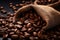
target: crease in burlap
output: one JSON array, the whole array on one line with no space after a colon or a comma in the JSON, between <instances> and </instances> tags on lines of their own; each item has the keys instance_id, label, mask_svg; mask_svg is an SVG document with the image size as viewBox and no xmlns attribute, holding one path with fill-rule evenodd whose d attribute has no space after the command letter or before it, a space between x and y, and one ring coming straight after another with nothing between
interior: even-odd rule
<instances>
[{"instance_id":1,"label":"crease in burlap","mask_svg":"<svg viewBox=\"0 0 60 40\"><path fill-rule=\"evenodd\" d=\"M60 24L60 12L52 8L52 7L40 5L36 5L30 4L31 5L27 5L19 9L18 10L15 14L15 18L14 16L15 20L19 20L19 19L18 15L23 12L26 11L30 10L32 7L37 13L37 14L41 16L43 20L45 20L47 24L45 25L47 26L42 27L41 31L43 31L50 28L55 27L55 26Z\"/></svg>"}]
</instances>

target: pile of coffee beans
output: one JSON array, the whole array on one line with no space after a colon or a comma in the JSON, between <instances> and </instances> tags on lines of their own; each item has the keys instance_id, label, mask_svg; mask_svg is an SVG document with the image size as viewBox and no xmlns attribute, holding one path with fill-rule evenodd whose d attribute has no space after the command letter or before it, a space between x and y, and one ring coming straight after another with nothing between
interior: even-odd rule
<instances>
[{"instance_id":1,"label":"pile of coffee beans","mask_svg":"<svg viewBox=\"0 0 60 40\"><path fill-rule=\"evenodd\" d=\"M45 21L43 20L42 19L38 14L37 16L37 13L33 10L31 11L29 11L24 13L19 16L20 17L19 21L15 21L15 23L13 18L14 16L14 14L7 13L7 17L0 17L0 35L3 36L4 40L5 39L9 37L15 40L18 38L23 39L29 39L33 40L31 39L36 40L34 39L38 40L39 39L38 34L38 33L41 29L42 27L46 25Z\"/></svg>"},{"instance_id":2,"label":"pile of coffee beans","mask_svg":"<svg viewBox=\"0 0 60 40\"><path fill-rule=\"evenodd\" d=\"M20 8L26 5L33 4L34 2L33 1L35 0L31 1L33 0L29 1L26 1L22 0L22 2L20 3L15 3L15 4L11 2L8 4L11 9L15 12Z\"/></svg>"},{"instance_id":3,"label":"pile of coffee beans","mask_svg":"<svg viewBox=\"0 0 60 40\"><path fill-rule=\"evenodd\" d=\"M39 15L35 14L37 13L33 11L29 11L27 12L21 13L20 18L19 16L20 20L19 21L15 21L14 23L13 19L14 15L15 14L7 13L7 16L6 17L2 16L0 16L0 36L3 37L3 40L7 40L7 38L11 38L13 40L18 40L16 39L25 40L56 40L54 39L59 40L60 39L60 35L59 37L60 33L60 26L52 29L48 31L45 31L41 37L38 36L38 32L40 31L41 27L42 27L46 24L43 23L45 23L43 19L42 21L42 19ZM32 20L33 20L33 21L32 22ZM39 23L38 24L38 22L39 22Z\"/></svg>"},{"instance_id":4,"label":"pile of coffee beans","mask_svg":"<svg viewBox=\"0 0 60 40\"><path fill-rule=\"evenodd\" d=\"M33 10L35 9L31 9L28 11L20 13L20 15L18 15L19 19L20 22L16 22L18 23L23 26L22 27L22 29L20 26L21 30L20 31L22 32L25 38L28 37L30 38L31 36L39 38L38 37L38 32L43 28L41 27L46 26L46 22Z\"/></svg>"},{"instance_id":5,"label":"pile of coffee beans","mask_svg":"<svg viewBox=\"0 0 60 40\"><path fill-rule=\"evenodd\" d=\"M36 3L40 5L45 5L54 3L58 1L59 0L38 0Z\"/></svg>"},{"instance_id":6,"label":"pile of coffee beans","mask_svg":"<svg viewBox=\"0 0 60 40\"><path fill-rule=\"evenodd\" d=\"M43 34L40 38L38 34L39 32L42 28L42 27L46 25L46 22L33 10L32 9L27 12L24 12L20 14L19 19L18 21L14 21L14 18L12 18L16 15L14 14L13 14L10 12L9 12L6 10L5 9L3 6L0 6L0 14L3 14L1 15L0 16L0 37L3 37L3 40L8 40L8 38L11 38L11 40L60 40L60 25L58 26L55 27L57 28L53 28L48 30L41 34ZM14 12L18 10L17 6L18 8L19 6L19 8L25 5L28 5L30 3L31 5L32 2L28 1L30 2L22 1L22 3L13 5L14 3L9 2L11 3L9 3L10 7L10 9L11 7ZM5 16L6 13L7 16Z\"/></svg>"}]
</instances>

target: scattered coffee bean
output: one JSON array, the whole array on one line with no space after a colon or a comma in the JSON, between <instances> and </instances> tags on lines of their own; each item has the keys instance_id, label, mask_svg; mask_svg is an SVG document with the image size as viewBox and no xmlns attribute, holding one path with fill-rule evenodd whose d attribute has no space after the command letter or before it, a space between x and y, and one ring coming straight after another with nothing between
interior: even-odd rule
<instances>
[{"instance_id":1,"label":"scattered coffee bean","mask_svg":"<svg viewBox=\"0 0 60 40\"><path fill-rule=\"evenodd\" d=\"M6 14L8 12L5 10L1 10L1 13Z\"/></svg>"},{"instance_id":2,"label":"scattered coffee bean","mask_svg":"<svg viewBox=\"0 0 60 40\"><path fill-rule=\"evenodd\" d=\"M14 9L12 10L17 10L16 6L11 7Z\"/></svg>"},{"instance_id":3,"label":"scattered coffee bean","mask_svg":"<svg viewBox=\"0 0 60 40\"><path fill-rule=\"evenodd\" d=\"M14 5L17 7L20 5L18 4Z\"/></svg>"},{"instance_id":4,"label":"scattered coffee bean","mask_svg":"<svg viewBox=\"0 0 60 40\"><path fill-rule=\"evenodd\" d=\"M11 5L14 3L9 3Z\"/></svg>"},{"instance_id":5,"label":"scattered coffee bean","mask_svg":"<svg viewBox=\"0 0 60 40\"><path fill-rule=\"evenodd\" d=\"M14 6L12 5L8 6L11 8Z\"/></svg>"},{"instance_id":6,"label":"scattered coffee bean","mask_svg":"<svg viewBox=\"0 0 60 40\"><path fill-rule=\"evenodd\" d=\"M0 10L4 9L3 5L2 7L1 5Z\"/></svg>"},{"instance_id":7,"label":"scattered coffee bean","mask_svg":"<svg viewBox=\"0 0 60 40\"><path fill-rule=\"evenodd\" d=\"M19 4L21 7L26 5L24 4Z\"/></svg>"}]
</instances>

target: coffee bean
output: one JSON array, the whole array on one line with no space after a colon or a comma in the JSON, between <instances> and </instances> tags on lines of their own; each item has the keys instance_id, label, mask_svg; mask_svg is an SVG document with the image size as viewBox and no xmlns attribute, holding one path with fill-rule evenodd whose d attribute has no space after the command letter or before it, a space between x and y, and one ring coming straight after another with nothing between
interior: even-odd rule
<instances>
[{"instance_id":1,"label":"coffee bean","mask_svg":"<svg viewBox=\"0 0 60 40\"><path fill-rule=\"evenodd\" d=\"M24 24L20 21L17 21L18 24Z\"/></svg>"},{"instance_id":2,"label":"coffee bean","mask_svg":"<svg viewBox=\"0 0 60 40\"><path fill-rule=\"evenodd\" d=\"M3 24L6 24L6 21L2 21Z\"/></svg>"},{"instance_id":3,"label":"coffee bean","mask_svg":"<svg viewBox=\"0 0 60 40\"><path fill-rule=\"evenodd\" d=\"M56 35L54 35L54 38L56 38Z\"/></svg>"},{"instance_id":4,"label":"coffee bean","mask_svg":"<svg viewBox=\"0 0 60 40\"><path fill-rule=\"evenodd\" d=\"M34 20L30 20L30 23L34 23Z\"/></svg>"},{"instance_id":5,"label":"coffee bean","mask_svg":"<svg viewBox=\"0 0 60 40\"><path fill-rule=\"evenodd\" d=\"M12 28L14 26L11 22L9 25L9 28Z\"/></svg>"},{"instance_id":6,"label":"coffee bean","mask_svg":"<svg viewBox=\"0 0 60 40\"><path fill-rule=\"evenodd\" d=\"M36 36L37 36L37 32L33 32L33 35Z\"/></svg>"},{"instance_id":7,"label":"coffee bean","mask_svg":"<svg viewBox=\"0 0 60 40\"><path fill-rule=\"evenodd\" d=\"M16 34L19 34L20 36L20 30L18 30L17 29Z\"/></svg>"},{"instance_id":8,"label":"coffee bean","mask_svg":"<svg viewBox=\"0 0 60 40\"><path fill-rule=\"evenodd\" d=\"M24 23L29 23L29 20L25 20Z\"/></svg>"},{"instance_id":9,"label":"coffee bean","mask_svg":"<svg viewBox=\"0 0 60 40\"><path fill-rule=\"evenodd\" d=\"M8 12L5 10L1 10L1 13L6 14Z\"/></svg>"},{"instance_id":10,"label":"coffee bean","mask_svg":"<svg viewBox=\"0 0 60 40\"><path fill-rule=\"evenodd\" d=\"M34 38L33 37L29 37L30 40L34 40Z\"/></svg>"},{"instance_id":11,"label":"coffee bean","mask_svg":"<svg viewBox=\"0 0 60 40\"><path fill-rule=\"evenodd\" d=\"M30 34L26 32L23 33L25 33L24 36L26 37L30 36Z\"/></svg>"},{"instance_id":12,"label":"coffee bean","mask_svg":"<svg viewBox=\"0 0 60 40\"><path fill-rule=\"evenodd\" d=\"M20 35L20 39L24 39L25 37L26 36Z\"/></svg>"},{"instance_id":13,"label":"coffee bean","mask_svg":"<svg viewBox=\"0 0 60 40\"><path fill-rule=\"evenodd\" d=\"M20 25L14 25L18 28L22 28L22 26Z\"/></svg>"},{"instance_id":14,"label":"coffee bean","mask_svg":"<svg viewBox=\"0 0 60 40\"><path fill-rule=\"evenodd\" d=\"M3 34L3 38L7 38L8 36L8 34Z\"/></svg>"},{"instance_id":15,"label":"coffee bean","mask_svg":"<svg viewBox=\"0 0 60 40\"><path fill-rule=\"evenodd\" d=\"M14 5L18 7L20 5L18 4Z\"/></svg>"},{"instance_id":16,"label":"coffee bean","mask_svg":"<svg viewBox=\"0 0 60 40\"><path fill-rule=\"evenodd\" d=\"M8 12L7 15L8 16L10 17L11 16L11 12Z\"/></svg>"},{"instance_id":17,"label":"coffee bean","mask_svg":"<svg viewBox=\"0 0 60 40\"><path fill-rule=\"evenodd\" d=\"M28 28L28 32L30 32L32 29L33 28Z\"/></svg>"},{"instance_id":18,"label":"coffee bean","mask_svg":"<svg viewBox=\"0 0 60 40\"><path fill-rule=\"evenodd\" d=\"M14 7L12 6L14 5L9 5L10 8Z\"/></svg>"},{"instance_id":19,"label":"coffee bean","mask_svg":"<svg viewBox=\"0 0 60 40\"><path fill-rule=\"evenodd\" d=\"M11 38L17 38L19 36L15 34L11 36L13 37Z\"/></svg>"},{"instance_id":20,"label":"coffee bean","mask_svg":"<svg viewBox=\"0 0 60 40\"><path fill-rule=\"evenodd\" d=\"M27 30L24 26L21 30L22 31L26 31Z\"/></svg>"},{"instance_id":21,"label":"coffee bean","mask_svg":"<svg viewBox=\"0 0 60 40\"><path fill-rule=\"evenodd\" d=\"M14 6L12 7L14 11L17 10L16 6Z\"/></svg>"},{"instance_id":22,"label":"coffee bean","mask_svg":"<svg viewBox=\"0 0 60 40\"><path fill-rule=\"evenodd\" d=\"M8 33L11 35L12 35L15 33L13 32Z\"/></svg>"},{"instance_id":23,"label":"coffee bean","mask_svg":"<svg viewBox=\"0 0 60 40\"><path fill-rule=\"evenodd\" d=\"M25 3L25 1L23 0L22 3Z\"/></svg>"},{"instance_id":24,"label":"coffee bean","mask_svg":"<svg viewBox=\"0 0 60 40\"><path fill-rule=\"evenodd\" d=\"M0 10L4 9L3 5L2 7L1 5Z\"/></svg>"},{"instance_id":25,"label":"coffee bean","mask_svg":"<svg viewBox=\"0 0 60 40\"><path fill-rule=\"evenodd\" d=\"M18 35L14 34L15 35L11 35L11 39L14 40L18 40Z\"/></svg>"},{"instance_id":26,"label":"coffee bean","mask_svg":"<svg viewBox=\"0 0 60 40\"><path fill-rule=\"evenodd\" d=\"M37 23L38 27L40 24L39 20Z\"/></svg>"},{"instance_id":27,"label":"coffee bean","mask_svg":"<svg viewBox=\"0 0 60 40\"><path fill-rule=\"evenodd\" d=\"M26 27L28 28L31 27L31 23L28 23Z\"/></svg>"},{"instance_id":28,"label":"coffee bean","mask_svg":"<svg viewBox=\"0 0 60 40\"><path fill-rule=\"evenodd\" d=\"M26 5L24 4L19 4L21 7Z\"/></svg>"},{"instance_id":29,"label":"coffee bean","mask_svg":"<svg viewBox=\"0 0 60 40\"><path fill-rule=\"evenodd\" d=\"M32 25L35 27L37 27L37 25L35 24Z\"/></svg>"},{"instance_id":30,"label":"coffee bean","mask_svg":"<svg viewBox=\"0 0 60 40\"><path fill-rule=\"evenodd\" d=\"M24 18L20 18L20 20L23 24L24 21Z\"/></svg>"},{"instance_id":31,"label":"coffee bean","mask_svg":"<svg viewBox=\"0 0 60 40\"><path fill-rule=\"evenodd\" d=\"M9 3L11 5L14 3Z\"/></svg>"}]
</instances>

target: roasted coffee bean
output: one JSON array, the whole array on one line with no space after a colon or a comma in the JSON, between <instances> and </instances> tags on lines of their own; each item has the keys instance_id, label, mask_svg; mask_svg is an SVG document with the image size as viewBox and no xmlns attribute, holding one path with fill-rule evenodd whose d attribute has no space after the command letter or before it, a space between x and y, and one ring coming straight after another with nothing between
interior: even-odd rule
<instances>
[{"instance_id":1,"label":"roasted coffee bean","mask_svg":"<svg viewBox=\"0 0 60 40\"><path fill-rule=\"evenodd\" d=\"M2 6L0 6L0 10L4 9L4 7Z\"/></svg>"},{"instance_id":2,"label":"roasted coffee bean","mask_svg":"<svg viewBox=\"0 0 60 40\"><path fill-rule=\"evenodd\" d=\"M10 14L10 17L13 17L14 15L15 14Z\"/></svg>"},{"instance_id":3,"label":"roasted coffee bean","mask_svg":"<svg viewBox=\"0 0 60 40\"><path fill-rule=\"evenodd\" d=\"M18 30L17 29L16 34L20 35L20 30Z\"/></svg>"},{"instance_id":4,"label":"roasted coffee bean","mask_svg":"<svg viewBox=\"0 0 60 40\"><path fill-rule=\"evenodd\" d=\"M6 14L8 12L5 10L1 10L1 13Z\"/></svg>"},{"instance_id":5,"label":"roasted coffee bean","mask_svg":"<svg viewBox=\"0 0 60 40\"><path fill-rule=\"evenodd\" d=\"M29 23L29 20L25 20L24 23Z\"/></svg>"},{"instance_id":6,"label":"roasted coffee bean","mask_svg":"<svg viewBox=\"0 0 60 40\"><path fill-rule=\"evenodd\" d=\"M24 27L20 30L22 31L26 31L27 29L28 28Z\"/></svg>"},{"instance_id":7,"label":"roasted coffee bean","mask_svg":"<svg viewBox=\"0 0 60 40\"><path fill-rule=\"evenodd\" d=\"M18 24L24 24L20 21L17 21Z\"/></svg>"},{"instance_id":8,"label":"roasted coffee bean","mask_svg":"<svg viewBox=\"0 0 60 40\"><path fill-rule=\"evenodd\" d=\"M12 35L15 33L13 32L8 33L11 35Z\"/></svg>"},{"instance_id":9,"label":"roasted coffee bean","mask_svg":"<svg viewBox=\"0 0 60 40\"><path fill-rule=\"evenodd\" d=\"M14 11L17 10L16 6L13 6L12 8Z\"/></svg>"},{"instance_id":10,"label":"roasted coffee bean","mask_svg":"<svg viewBox=\"0 0 60 40\"><path fill-rule=\"evenodd\" d=\"M14 3L9 3L11 5Z\"/></svg>"},{"instance_id":11,"label":"roasted coffee bean","mask_svg":"<svg viewBox=\"0 0 60 40\"><path fill-rule=\"evenodd\" d=\"M32 25L35 27L37 27L37 25L35 24Z\"/></svg>"},{"instance_id":12,"label":"roasted coffee bean","mask_svg":"<svg viewBox=\"0 0 60 40\"><path fill-rule=\"evenodd\" d=\"M18 4L14 5L17 7L20 5Z\"/></svg>"},{"instance_id":13,"label":"roasted coffee bean","mask_svg":"<svg viewBox=\"0 0 60 40\"><path fill-rule=\"evenodd\" d=\"M34 37L29 37L30 40L34 40Z\"/></svg>"},{"instance_id":14,"label":"roasted coffee bean","mask_svg":"<svg viewBox=\"0 0 60 40\"><path fill-rule=\"evenodd\" d=\"M58 36L54 35L54 39L55 38Z\"/></svg>"},{"instance_id":15,"label":"roasted coffee bean","mask_svg":"<svg viewBox=\"0 0 60 40\"><path fill-rule=\"evenodd\" d=\"M33 32L33 35L36 36L37 36L37 32Z\"/></svg>"},{"instance_id":16,"label":"roasted coffee bean","mask_svg":"<svg viewBox=\"0 0 60 40\"><path fill-rule=\"evenodd\" d=\"M20 25L14 25L18 28L22 28L22 26Z\"/></svg>"},{"instance_id":17,"label":"roasted coffee bean","mask_svg":"<svg viewBox=\"0 0 60 40\"><path fill-rule=\"evenodd\" d=\"M39 40L39 38L38 37L34 37L34 40Z\"/></svg>"},{"instance_id":18,"label":"roasted coffee bean","mask_svg":"<svg viewBox=\"0 0 60 40\"><path fill-rule=\"evenodd\" d=\"M7 38L8 36L8 34L3 34L3 38Z\"/></svg>"},{"instance_id":19,"label":"roasted coffee bean","mask_svg":"<svg viewBox=\"0 0 60 40\"><path fill-rule=\"evenodd\" d=\"M25 1L23 0L22 3L25 3Z\"/></svg>"},{"instance_id":20,"label":"roasted coffee bean","mask_svg":"<svg viewBox=\"0 0 60 40\"><path fill-rule=\"evenodd\" d=\"M25 32L24 31L24 35L25 37L29 37L31 35L29 33Z\"/></svg>"},{"instance_id":21,"label":"roasted coffee bean","mask_svg":"<svg viewBox=\"0 0 60 40\"><path fill-rule=\"evenodd\" d=\"M28 32L30 32L32 29L33 28L28 28Z\"/></svg>"},{"instance_id":22,"label":"roasted coffee bean","mask_svg":"<svg viewBox=\"0 0 60 40\"><path fill-rule=\"evenodd\" d=\"M14 5L9 5L10 8L14 7L12 6Z\"/></svg>"},{"instance_id":23,"label":"roasted coffee bean","mask_svg":"<svg viewBox=\"0 0 60 40\"><path fill-rule=\"evenodd\" d=\"M9 40L7 39L8 35L9 34L3 34L3 40Z\"/></svg>"},{"instance_id":24,"label":"roasted coffee bean","mask_svg":"<svg viewBox=\"0 0 60 40\"><path fill-rule=\"evenodd\" d=\"M10 36L12 36L12 38L17 38L19 36L15 34Z\"/></svg>"},{"instance_id":25,"label":"roasted coffee bean","mask_svg":"<svg viewBox=\"0 0 60 40\"><path fill-rule=\"evenodd\" d=\"M25 6L25 4L19 4L20 7Z\"/></svg>"},{"instance_id":26,"label":"roasted coffee bean","mask_svg":"<svg viewBox=\"0 0 60 40\"><path fill-rule=\"evenodd\" d=\"M26 27L28 28L31 27L31 23L28 23Z\"/></svg>"},{"instance_id":27,"label":"roasted coffee bean","mask_svg":"<svg viewBox=\"0 0 60 40\"><path fill-rule=\"evenodd\" d=\"M12 36L11 34L11 39L14 40L18 40L18 35L14 34Z\"/></svg>"},{"instance_id":28,"label":"roasted coffee bean","mask_svg":"<svg viewBox=\"0 0 60 40\"><path fill-rule=\"evenodd\" d=\"M20 35L20 39L24 39L26 37L24 35Z\"/></svg>"},{"instance_id":29,"label":"roasted coffee bean","mask_svg":"<svg viewBox=\"0 0 60 40\"><path fill-rule=\"evenodd\" d=\"M11 17L9 16L11 16L11 12L10 12L6 14L8 15L7 16Z\"/></svg>"},{"instance_id":30,"label":"roasted coffee bean","mask_svg":"<svg viewBox=\"0 0 60 40\"><path fill-rule=\"evenodd\" d=\"M6 23L5 19L3 22L2 20L2 24L6 24Z\"/></svg>"}]
</instances>

